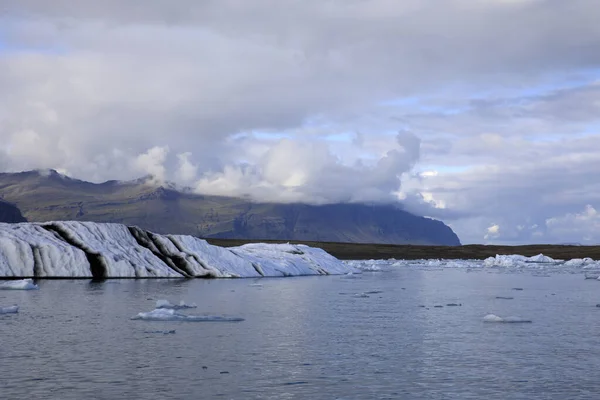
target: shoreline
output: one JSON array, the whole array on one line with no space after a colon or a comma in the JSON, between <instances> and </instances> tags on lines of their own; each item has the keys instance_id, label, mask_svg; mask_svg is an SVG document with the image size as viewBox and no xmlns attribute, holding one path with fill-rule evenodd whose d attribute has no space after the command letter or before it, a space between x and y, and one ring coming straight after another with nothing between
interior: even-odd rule
<instances>
[{"instance_id":1,"label":"shoreline","mask_svg":"<svg viewBox=\"0 0 600 400\"><path fill-rule=\"evenodd\" d=\"M232 247L250 243L278 243L305 244L312 247L319 247L340 260L395 259L404 259L408 260L421 259L483 259L500 255L511 255L516 254L526 256L533 256L541 253L552 258L565 260L588 257L600 261L600 245L594 246L559 245L540 244L511 246L501 245L472 245L450 246L375 244L327 242L319 242L291 240L249 240L227 239L210 239L204 239L211 244L224 247Z\"/></svg>"}]
</instances>

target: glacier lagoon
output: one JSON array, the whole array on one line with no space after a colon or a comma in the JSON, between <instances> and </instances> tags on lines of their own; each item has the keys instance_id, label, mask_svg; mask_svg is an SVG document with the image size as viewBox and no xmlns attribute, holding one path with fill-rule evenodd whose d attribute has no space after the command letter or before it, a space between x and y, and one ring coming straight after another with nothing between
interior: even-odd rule
<instances>
[{"instance_id":1,"label":"glacier lagoon","mask_svg":"<svg viewBox=\"0 0 600 400\"><path fill-rule=\"evenodd\" d=\"M83 280L38 280L39 290L0 290L0 306L19 305L18 313L0 314L2 398L55 398L68 399L163 398L167 399L234 398L362 399L367 398L456 399L593 399L600 391L600 382L595 374L600 367L600 347L596 341L600 325L600 282L583 277L595 273L596 263L588 260L565 262L511 258L489 261L359 261L347 263L364 271L360 274L279 278L207 280L108 280L100 283ZM133 319L139 313L152 311L158 305L188 305L195 308L176 310L187 315L235 317L244 321L228 322L149 321ZM488 314L532 320L524 324L484 322Z\"/></svg>"}]
</instances>

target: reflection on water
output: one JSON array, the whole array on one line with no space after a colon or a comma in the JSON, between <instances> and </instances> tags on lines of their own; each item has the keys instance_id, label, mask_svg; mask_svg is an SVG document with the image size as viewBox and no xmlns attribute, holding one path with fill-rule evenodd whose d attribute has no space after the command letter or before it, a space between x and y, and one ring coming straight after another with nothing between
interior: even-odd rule
<instances>
[{"instance_id":1,"label":"reflection on water","mask_svg":"<svg viewBox=\"0 0 600 400\"><path fill-rule=\"evenodd\" d=\"M600 367L600 351L596 341L600 318L600 282L584 280L582 275L554 274L545 278L520 274L503 274L457 270L426 270L398 268L385 272L366 273L352 279L337 276L250 280L128 280L91 283L84 281L40 281L40 291L0 293L0 306L19 304L20 314L0 315L0 376L2 380L2 398L45 398L78 399L86 397L107 399L124 398L264 398L358 399L371 398L450 399L588 399L600 392L600 384L595 373ZM159 298L198 304L193 314L238 316L246 320L238 323L158 322L131 320L137 313L151 310ZM504 316L519 316L534 320L531 324L486 324L481 319L488 313Z\"/></svg>"}]
</instances>

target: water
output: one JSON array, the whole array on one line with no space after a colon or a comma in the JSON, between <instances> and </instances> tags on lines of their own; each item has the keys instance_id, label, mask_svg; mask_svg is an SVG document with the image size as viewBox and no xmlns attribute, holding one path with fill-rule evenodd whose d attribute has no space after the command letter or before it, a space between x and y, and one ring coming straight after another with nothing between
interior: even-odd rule
<instances>
[{"instance_id":1,"label":"water","mask_svg":"<svg viewBox=\"0 0 600 400\"><path fill-rule=\"evenodd\" d=\"M366 273L357 278L335 276L248 280L129 280L92 283L85 281L40 281L40 291L0 291L0 306L19 304L20 314L0 316L0 397L4 399L82 399L152 398L171 399L223 398L228 399L400 399L595 399L600 391L600 350L598 335L600 324L600 282L583 279L583 274L554 274L548 277L448 269L396 268L389 272ZM131 320L138 312L152 310L157 299L195 303L199 306L185 313L238 316L246 319L237 323L197 322L155 322ZM487 312L503 316L515 315L534 320L532 324L498 324L481 322ZM367 291L382 291L365 297L353 297ZM497 300L495 296L510 296L514 300ZM447 307L448 302L463 304L457 307ZM149 333L172 330L176 333Z\"/></svg>"}]
</instances>

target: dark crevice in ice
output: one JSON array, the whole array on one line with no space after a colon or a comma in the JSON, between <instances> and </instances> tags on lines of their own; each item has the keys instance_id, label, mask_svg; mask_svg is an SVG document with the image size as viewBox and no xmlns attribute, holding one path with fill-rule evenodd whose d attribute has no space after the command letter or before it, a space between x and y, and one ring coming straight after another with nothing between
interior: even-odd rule
<instances>
[{"instance_id":1,"label":"dark crevice in ice","mask_svg":"<svg viewBox=\"0 0 600 400\"><path fill-rule=\"evenodd\" d=\"M195 277L194 276L193 272L188 263L184 258L178 255L170 254L166 248L155 238L155 234L148 232L137 227L128 227L128 229L139 245L146 248L151 252L165 264L173 270L183 276L189 278Z\"/></svg>"},{"instance_id":2,"label":"dark crevice in ice","mask_svg":"<svg viewBox=\"0 0 600 400\"><path fill-rule=\"evenodd\" d=\"M197 277L210 278L215 278L218 276L213 269L212 269L195 254L187 252L172 236L166 236L177 249L179 251L193 258L201 267L207 271L206 273L200 276L196 275Z\"/></svg>"},{"instance_id":3,"label":"dark crevice in ice","mask_svg":"<svg viewBox=\"0 0 600 400\"><path fill-rule=\"evenodd\" d=\"M88 247L81 243L67 230L55 223L48 223L41 226L54 234L60 239L72 246L77 248L84 252L89 264L93 280L105 280L107 277L107 273L108 269L106 261L102 255L96 252L91 251Z\"/></svg>"},{"instance_id":4,"label":"dark crevice in ice","mask_svg":"<svg viewBox=\"0 0 600 400\"><path fill-rule=\"evenodd\" d=\"M40 277L42 274L42 263L40 251L38 247L32 244L30 244L30 245L32 252L34 264L33 267L33 274L34 278Z\"/></svg>"},{"instance_id":5,"label":"dark crevice in ice","mask_svg":"<svg viewBox=\"0 0 600 400\"><path fill-rule=\"evenodd\" d=\"M264 273L261 267L255 263L253 261L251 264L258 274L264 277Z\"/></svg>"}]
</instances>

